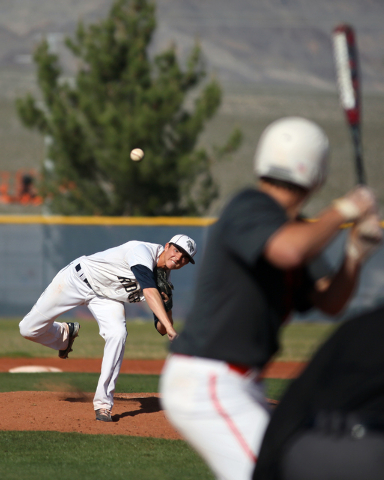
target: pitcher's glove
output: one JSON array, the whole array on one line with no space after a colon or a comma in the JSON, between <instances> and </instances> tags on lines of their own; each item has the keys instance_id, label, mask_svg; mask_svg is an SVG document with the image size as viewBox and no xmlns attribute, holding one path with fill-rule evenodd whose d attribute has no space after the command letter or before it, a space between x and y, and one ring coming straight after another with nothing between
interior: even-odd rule
<instances>
[{"instance_id":1,"label":"pitcher's glove","mask_svg":"<svg viewBox=\"0 0 384 480\"><path fill-rule=\"evenodd\" d=\"M166 271L160 268L157 268L156 273L156 280L157 288L163 300L166 312L170 311L173 308L172 291L174 288L171 282L167 278Z\"/></svg>"}]
</instances>

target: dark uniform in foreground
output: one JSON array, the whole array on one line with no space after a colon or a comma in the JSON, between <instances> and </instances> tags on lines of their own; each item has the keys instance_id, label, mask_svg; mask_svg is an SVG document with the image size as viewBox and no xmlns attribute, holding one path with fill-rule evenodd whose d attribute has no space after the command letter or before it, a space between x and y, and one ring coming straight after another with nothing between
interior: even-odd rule
<instances>
[{"instance_id":1,"label":"dark uniform in foreground","mask_svg":"<svg viewBox=\"0 0 384 480\"><path fill-rule=\"evenodd\" d=\"M240 193L227 205L217 223L211 228L198 277L194 303L184 329L171 348L173 353L166 362L160 385L163 405L170 421L202 456L219 479L250 480L270 414L259 377L261 370L278 349L278 330L293 310L303 311L315 305L332 315L344 307L355 287L361 262L359 226L352 229L345 259L338 272L330 279L313 275L308 265L338 232L341 224L347 220L358 220L375 211L375 200L366 188L357 189L325 210L315 224L296 220L303 204L312 192L324 182L329 140L315 123L301 118L286 118L272 124L262 136L256 155L256 173L261 179L258 189L248 189ZM372 235L382 235L375 217L369 221Z\"/></svg>"},{"instance_id":2,"label":"dark uniform in foreground","mask_svg":"<svg viewBox=\"0 0 384 480\"><path fill-rule=\"evenodd\" d=\"M292 383L274 412L264 439L253 479L258 480L383 480L384 474L384 306L372 312L366 313L344 323L318 351L300 377Z\"/></svg>"}]
</instances>

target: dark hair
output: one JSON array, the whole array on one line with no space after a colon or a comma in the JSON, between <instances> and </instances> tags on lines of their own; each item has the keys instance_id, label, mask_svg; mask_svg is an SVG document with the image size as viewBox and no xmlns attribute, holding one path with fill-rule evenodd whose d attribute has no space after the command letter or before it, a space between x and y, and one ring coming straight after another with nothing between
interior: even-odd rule
<instances>
[{"instance_id":1,"label":"dark hair","mask_svg":"<svg viewBox=\"0 0 384 480\"><path fill-rule=\"evenodd\" d=\"M289 182L269 177L265 177L263 176L259 178L269 184L292 191L298 193L303 194L307 194L309 191L309 189Z\"/></svg>"}]
</instances>

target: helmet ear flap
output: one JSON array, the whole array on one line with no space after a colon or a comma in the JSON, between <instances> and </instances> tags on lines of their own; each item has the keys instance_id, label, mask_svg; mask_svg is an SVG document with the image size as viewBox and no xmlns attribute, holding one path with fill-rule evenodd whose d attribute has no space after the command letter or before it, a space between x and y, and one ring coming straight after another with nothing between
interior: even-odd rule
<instances>
[{"instance_id":1,"label":"helmet ear flap","mask_svg":"<svg viewBox=\"0 0 384 480\"><path fill-rule=\"evenodd\" d=\"M285 117L274 122L265 129L260 138L254 159L254 169L257 177L267 177L288 182L310 190L320 187L325 181L327 174L327 164L329 149L329 143L328 138L324 132L316 123L301 117Z\"/></svg>"}]
</instances>

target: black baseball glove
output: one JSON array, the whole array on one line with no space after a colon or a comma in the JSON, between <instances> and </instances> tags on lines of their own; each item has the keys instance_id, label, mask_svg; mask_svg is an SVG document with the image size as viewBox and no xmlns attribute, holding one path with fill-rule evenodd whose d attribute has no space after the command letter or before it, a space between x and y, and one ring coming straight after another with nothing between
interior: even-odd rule
<instances>
[{"instance_id":1,"label":"black baseball glove","mask_svg":"<svg viewBox=\"0 0 384 480\"><path fill-rule=\"evenodd\" d=\"M166 271L160 268L157 268L156 273L156 282L158 290L163 300L166 312L170 311L173 306L172 291L174 288L171 282L167 278ZM164 298L163 293L167 296L167 300Z\"/></svg>"}]
</instances>

